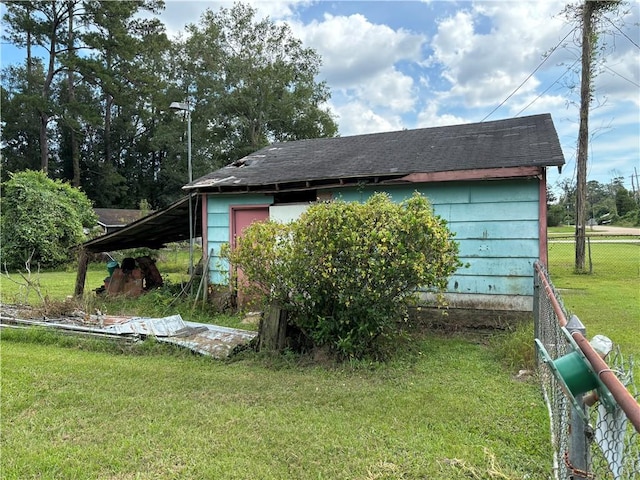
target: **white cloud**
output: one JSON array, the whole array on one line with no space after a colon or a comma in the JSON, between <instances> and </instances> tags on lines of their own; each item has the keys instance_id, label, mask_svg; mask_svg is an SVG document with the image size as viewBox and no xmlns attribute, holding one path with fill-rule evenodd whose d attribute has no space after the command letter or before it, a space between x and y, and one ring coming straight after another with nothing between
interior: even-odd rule
<instances>
[{"instance_id":1,"label":"white cloud","mask_svg":"<svg viewBox=\"0 0 640 480\"><path fill-rule=\"evenodd\" d=\"M535 92L531 92L530 94L519 96L516 101L509 103L509 114L513 116L520 115L531 115L550 112L566 110L566 98L561 95L540 95Z\"/></svg>"},{"instance_id":2,"label":"white cloud","mask_svg":"<svg viewBox=\"0 0 640 480\"><path fill-rule=\"evenodd\" d=\"M385 25L379 25L369 22L364 15L334 16L326 13L322 22L314 21L306 25L297 25L294 30L307 46L314 48L321 56L323 60L322 74L334 88L342 88L356 85L384 72L398 62L404 60L419 61L421 48L425 40L424 36L411 33L405 30L394 30Z\"/></svg>"},{"instance_id":3,"label":"white cloud","mask_svg":"<svg viewBox=\"0 0 640 480\"><path fill-rule=\"evenodd\" d=\"M273 20L289 18L295 15L297 8L312 4L312 0L242 0L246 3L252 5L257 11L260 18L267 16ZM233 4L230 0L228 3Z\"/></svg>"},{"instance_id":4,"label":"white cloud","mask_svg":"<svg viewBox=\"0 0 640 480\"><path fill-rule=\"evenodd\" d=\"M364 103L357 100L340 105L331 105L332 112L336 115L338 123L341 127L340 132L342 136L347 136L360 134L402 130L403 126L402 120L399 116L387 115L381 115L375 112Z\"/></svg>"},{"instance_id":5,"label":"white cloud","mask_svg":"<svg viewBox=\"0 0 640 480\"><path fill-rule=\"evenodd\" d=\"M502 2L474 3L470 9L457 11L454 15L439 21L437 32L432 41L433 53L429 60L429 64L442 66L442 76L451 83L449 96L462 98L468 107L477 107L497 104L517 88L543 60L543 55L560 42L562 33L569 31L562 19L552 16L557 12L559 4L543 2L514 2L506 4ZM518 95L530 95L539 86L539 81L533 77L518 90ZM554 53L553 62L549 60L549 67L554 67L554 63L562 59ZM490 23L490 28L482 26Z\"/></svg>"},{"instance_id":6,"label":"white cloud","mask_svg":"<svg viewBox=\"0 0 640 480\"><path fill-rule=\"evenodd\" d=\"M356 87L358 93L358 97L366 100L370 106L388 108L396 112L404 112L412 109L416 101L415 93L413 89L414 83L412 77L405 75L391 67L386 70L371 78Z\"/></svg>"},{"instance_id":7,"label":"white cloud","mask_svg":"<svg viewBox=\"0 0 640 480\"><path fill-rule=\"evenodd\" d=\"M462 117L451 114L438 112L439 107L437 102L433 101L429 101L423 110L418 113L416 128L424 128L460 124L469 123L469 120Z\"/></svg>"},{"instance_id":8,"label":"white cloud","mask_svg":"<svg viewBox=\"0 0 640 480\"><path fill-rule=\"evenodd\" d=\"M216 12L223 8L232 8L235 2L234 0L167 0L165 3L165 9L160 16L161 20L165 23L168 35L174 37L183 32L185 25L193 23L198 23L203 12L209 10ZM256 9L256 17L259 18L269 17L273 20L285 19L293 17L296 12L296 8L310 4L312 0L243 0L243 3L249 4Z\"/></svg>"}]
</instances>

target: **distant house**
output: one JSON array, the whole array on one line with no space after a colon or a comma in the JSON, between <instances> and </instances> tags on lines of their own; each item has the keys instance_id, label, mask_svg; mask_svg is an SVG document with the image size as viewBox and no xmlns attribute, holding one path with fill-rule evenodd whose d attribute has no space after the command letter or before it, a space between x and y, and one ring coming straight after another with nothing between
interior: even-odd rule
<instances>
[{"instance_id":1,"label":"distant house","mask_svg":"<svg viewBox=\"0 0 640 480\"><path fill-rule=\"evenodd\" d=\"M388 192L394 200L401 201L417 190L429 198L436 213L445 219L459 242L461 260L470 267L459 271L450 279L446 297L451 307L532 312L533 286L533 264L538 258L546 263L546 168L563 166L564 158L550 114L538 115L487 122L344 137L303 140L273 144L196 180L183 188L196 194L202 205L201 225L203 246L209 255L209 281L215 284L228 284L229 270L219 257L221 244L232 242L252 222L269 218L283 220L294 219L316 199L341 198L348 201L364 201L375 192Z\"/></svg>"},{"instance_id":2,"label":"distant house","mask_svg":"<svg viewBox=\"0 0 640 480\"><path fill-rule=\"evenodd\" d=\"M141 210L133 209L98 208L93 209L98 217L98 224L102 229L104 234L111 233L124 227L129 224L134 222L140 219L149 213Z\"/></svg>"}]
</instances>

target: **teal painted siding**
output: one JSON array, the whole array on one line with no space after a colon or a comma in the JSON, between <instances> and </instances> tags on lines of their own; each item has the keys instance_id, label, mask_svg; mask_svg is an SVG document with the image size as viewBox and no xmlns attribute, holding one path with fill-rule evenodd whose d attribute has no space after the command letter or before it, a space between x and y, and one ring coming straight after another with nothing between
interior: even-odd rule
<instances>
[{"instance_id":1,"label":"teal painted siding","mask_svg":"<svg viewBox=\"0 0 640 480\"><path fill-rule=\"evenodd\" d=\"M229 214L231 206L242 205L270 205L273 201L273 197L269 195L209 195L207 198L207 250L210 255L209 262L210 282L214 284L224 284L228 283L229 276L228 271L228 265L219 255L221 246L230 241L230 218Z\"/></svg>"},{"instance_id":2,"label":"teal painted siding","mask_svg":"<svg viewBox=\"0 0 640 480\"><path fill-rule=\"evenodd\" d=\"M386 191L398 202L410 197L416 190L429 198L436 214L445 219L460 245L460 260L469 267L460 269L449 281L448 293L486 295L533 296L533 264L539 257L539 184L537 180L516 179L496 181L477 181L384 187ZM224 196L210 195L207 204L207 218L208 250L214 252L210 262L212 283L226 283L228 266L223 264L218 255L221 244L229 242L229 209L231 205L250 204L272 204L272 196L259 195L239 196ZM364 201L378 189L366 187L338 189L332 191L334 198L341 198L346 201Z\"/></svg>"},{"instance_id":3,"label":"teal painted siding","mask_svg":"<svg viewBox=\"0 0 640 480\"><path fill-rule=\"evenodd\" d=\"M385 188L395 201L402 201L418 191L429 198L436 214L445 219L460 245L460 260L469 267L459 269L449 282L448 293L458 293L496 295L533 295L533 263L539 256L539 185L537 180L506 180L479 182L450 182L446 183L390 187ZM350 201L365 201L377 189L375 188L334 190L334 197Z\"/></svg>"}]
</instances>

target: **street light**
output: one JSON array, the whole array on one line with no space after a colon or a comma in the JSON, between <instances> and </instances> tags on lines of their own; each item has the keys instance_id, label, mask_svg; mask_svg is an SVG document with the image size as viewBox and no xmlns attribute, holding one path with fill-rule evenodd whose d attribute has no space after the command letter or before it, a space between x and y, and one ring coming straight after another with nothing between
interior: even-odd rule
<instances>
[{"instance_id":1,"label":"street light","mask_svg":"<svg viewBox=\"0 0 640 480\"><path fill-rule=\"evenodd\" d=\"M185 111L187 118L187 128L188 160L188 180L190 184L193 180L192 176L191 143L191 111L189 102L172 102L169 107L171 110L178 111ZM192 201L192 192L189 190L189 270L190 280L193 276L193 224Z\"/></svg>"}]
</instances>

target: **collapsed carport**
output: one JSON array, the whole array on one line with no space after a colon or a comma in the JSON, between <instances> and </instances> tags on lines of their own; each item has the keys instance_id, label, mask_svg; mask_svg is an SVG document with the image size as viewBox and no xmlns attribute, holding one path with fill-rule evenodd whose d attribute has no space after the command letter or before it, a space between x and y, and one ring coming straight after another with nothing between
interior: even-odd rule
<instances>
[{"instance_id":1,"label":"collapsed carport","mask_svg":"<svg viewBox=\"0 0 640 480\"><path fill-rule=\"evenodd\" d=\"M74 293L76 297L83 295L89 258L89 253L99 253L144 247L154 249L164 248L168 243L188 240L202 236L202 222L198 221L201 208L201 201L198 195L185 197L165 208L131 223L116 231L93 239L80 245L79 262ZM189 233L189 208L192 207L193 233Z\"/></svg>"}]
</instances>

